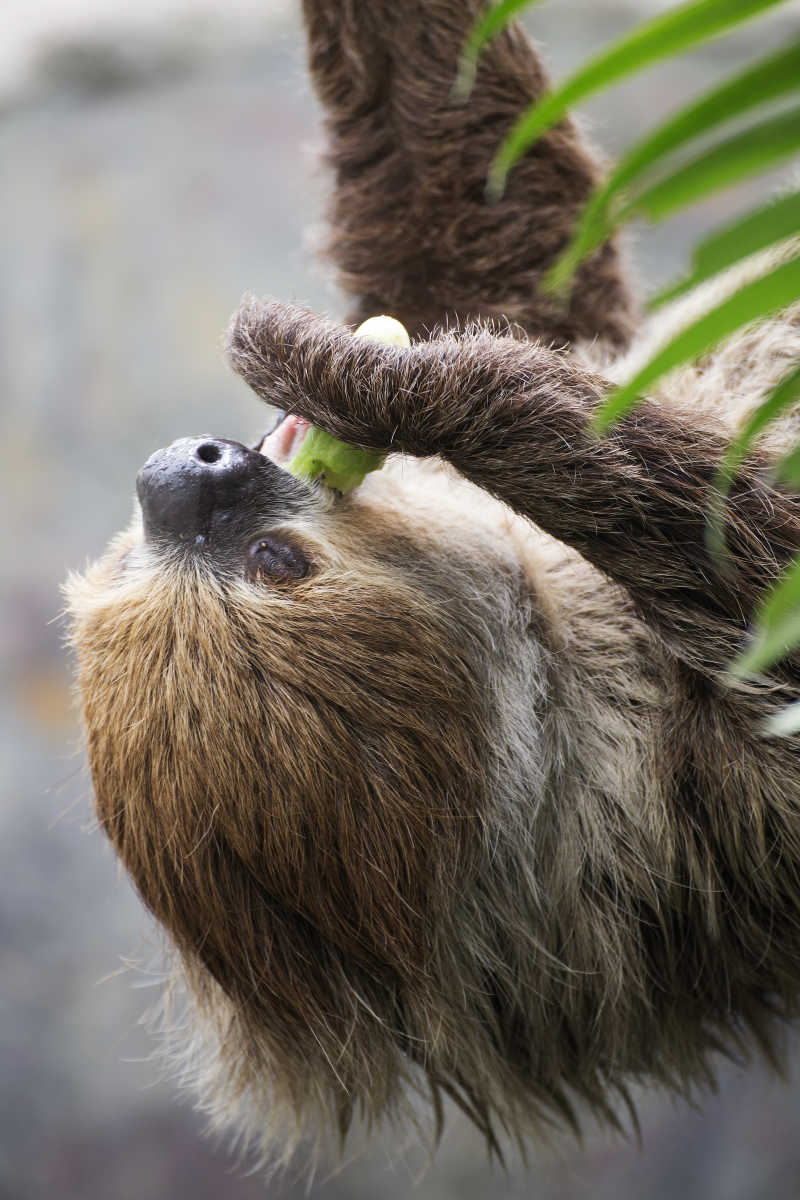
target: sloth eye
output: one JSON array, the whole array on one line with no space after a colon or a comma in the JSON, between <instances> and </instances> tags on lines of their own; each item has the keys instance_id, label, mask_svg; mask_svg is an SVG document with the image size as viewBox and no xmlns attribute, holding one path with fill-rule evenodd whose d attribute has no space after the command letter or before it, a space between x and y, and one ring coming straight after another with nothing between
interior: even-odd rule
<instances>
[{"instance_id":1,"label":"sloth eye","mask_svg":"<svg viewBox=\"0 0 800 1200\"><path fill-rule=\"evenodd\" d=\"M250 546L247 556L247 574L252 579L267 577L278 582L286 582L302 579L307 575L310 565L308 558L299 548L274 536L265 536L260 538Z\"/></svg>"}]
</instances>

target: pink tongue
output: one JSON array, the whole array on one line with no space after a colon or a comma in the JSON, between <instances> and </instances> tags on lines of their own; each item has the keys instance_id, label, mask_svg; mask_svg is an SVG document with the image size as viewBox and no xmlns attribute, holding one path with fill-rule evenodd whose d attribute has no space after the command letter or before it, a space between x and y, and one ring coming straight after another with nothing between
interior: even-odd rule
<instances>
[{"instance_id":1,"label":"pink tongue","mask_svg":"<svg viewBox=\"0 0 800 1200\"><path fill-rule=\"evenodd\" d=\"M279 465L283 465L293 459L298 450L309 427L309 422L302 418L289 414L270 436L262 444L260 451Z\"/></svg>"}]
</instances>

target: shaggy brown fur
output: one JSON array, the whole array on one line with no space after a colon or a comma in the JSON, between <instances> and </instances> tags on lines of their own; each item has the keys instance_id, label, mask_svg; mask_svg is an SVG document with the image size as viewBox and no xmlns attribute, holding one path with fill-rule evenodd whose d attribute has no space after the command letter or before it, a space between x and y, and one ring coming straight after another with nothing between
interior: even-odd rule
<instances>
[{"instance_id":1,"label":"shaggy brown fur","mask_svg":"<svg viewBox=\"0 0 800 1200\"><path fill-rule=\"evenodd\" d=\"M516 25L497 38L482 55L473 96L465 108L450 100L460 48L481 5L477 0L410 0L364 4L354 0L304 0L312 78L328 116L329 158L335 178L329 247L341 285L356 298L349 319L356 323L379 312L393 313L414 333L428 332L451 316L501 316L558 343L601 336L618 348L628 342L634 327L631 298L620 272L616 245L606 245L581 272L568 311L537 292L537 281L565 244L588 191L598 178L597 165L568 119L540 141L512 174L503 203L489 206L484 197L488 167L502 137L517 117L549 84L545 69Z\"/></svg>"},{"instance_id":2,"label":"shaggy brown fur","mask_svg":"<svg viewBox=\"0 0 800 1200\"><path fill-rule=\"evenodd\" d=\"M558 313L534 291L595 172L571 125L561 127L527 158L497 210L482 204L487 159L513 114L544 82L540 66L517 30L488 53L471 107L454 110L448 100L459 45L478 5L455 0L306 0L312 69L329 116L336 180L334 253L356 302L354 318L389 309L417 330L436 321L505 313L539 341L474 325L401 350L353 341L348 330L286 305L247 302L231 327L230 360L259 394L352 442L404 452L347 498L280 480L241 514L237 537L193 551L144 535L140 519L68 590L99 819L148 905L174 941L190 998L189 1069L218 1124L232 1123L266 1153L288 1156L298 1137L328 1123L344 1134L355 1114L372 1121L408 1113L408 1090L421 1089L440 1123L443 1092L457 1100L495 1148L501 1130L521 1136L551 1118L577 1125L576 1102L613 1122L630 1081L655 1080L685 1091L712 1078L714 1054L758 1047L777 1058L781 1020L796 1015L800 985L800 742L764 739L760 722L800 684L792 661L755 687L733 686L724 674L759 597L800 539L798 499L775 492L758 462L748 465L730 499L731 573L722 577L704 550L704 516L725 433L713 411L704 415L702 375L685 372L674 393L654 397L605 441L592 438L587 421L607 385L581 351L551 350L550 342L585 338L623 345L631 313L612 247L586 267L569 314ZM706 365L705 377L726 380L716 407L755 403L772 380L749 335ZM266 532L311 564L301 580L247 576L246 549ZM800 354L798 320L790 313L759 332L784 354Z\"/></svg>"}]
</instances>

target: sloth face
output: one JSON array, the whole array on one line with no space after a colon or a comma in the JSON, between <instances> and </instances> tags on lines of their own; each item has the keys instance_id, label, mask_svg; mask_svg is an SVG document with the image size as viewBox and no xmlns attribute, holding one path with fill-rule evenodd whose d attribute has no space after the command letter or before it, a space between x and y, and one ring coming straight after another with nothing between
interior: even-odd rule
<instances>
[{"instance_id":1,"label":"sloth face","mask_svg":"<svg viewBox=\"0 0 800 1200\"><path fill-rule=\"evenodd\" d=\"M403 462L344 499L296 480L266 455L223 438L186 438L151 456L136 479L140 511L99 562L67 585L98 816L149 907L170 932L186 961L205 968L241 1011L258 1009L261 1029L308 1027L310 1007L336 1026L339 1000L333 977L360 972L363 995L400 978L424 977L436 952L436 929L469 884L488 842L490 780L498 773L493 748L501 743L501 675L529 624L530 606L508 521L437 472ZM307 982L309 954L317 965L313 990Z\"/></svg>"}]
</instances>

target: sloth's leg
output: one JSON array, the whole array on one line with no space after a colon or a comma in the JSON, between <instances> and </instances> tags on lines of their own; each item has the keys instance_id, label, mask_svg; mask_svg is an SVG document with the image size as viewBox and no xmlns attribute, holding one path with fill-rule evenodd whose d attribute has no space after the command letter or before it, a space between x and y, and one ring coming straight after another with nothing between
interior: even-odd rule
<instances>
[{"instance_id":1,"label":"sloth's leg","mask_svg":"<svg viewBox=\"0 0 800 1200\"><path fill-rule=\"evenodd\" d=\"M752 462L742 471L730 497L728 535L731 561L723 572L705 549L706 522L714 477L725 446L724 438L691 422L691 395L683 396L686 420L648 401L606 437L597 438L589 427L593 412L610 385L576 366L568 355L482 330L439 338L402 351L354 341L348 331L289 305L252 303L241 308L230 335L231 364L261 396L276 406L289 408L346 441L377 449L394 448L418 455L440 454L465 476L579 552L628 591L643 615L681 660L706 675L720 676L743 641L756 604L791 554L800 548L800 501L771 487L767 463ZM784 680L798 687L798 673L786 665Z\"/></svg>"},{"instance_id":2,"label":"sloth's leg","mask_svg":"<svg viewBox=\"0 0 800 1200\"><path fill-rule=\"evenodd\" d=\"M631 300L614 243L605 246L581 272L567 312L537 291L542 274L565 244L579 210L598 174L597 164L572 123L566 120L535 146L511 174L503 201L491 206L483 195L489 165L500 141L520 112L547 87L547 76L535 52L517 26L504 33L483 53L472 97L462 106L451 99L460 50L473 21L484 5L477 0L304 0L311 74L327 118L329 158L334 178L328 246L341 286L353 299L349 318L356 322L381 311L394 314L419 336L441 323L473 316L500 316L522 325L530 334L562 345L576 339L601 337L618 348L628 342L633 325Z\"/></svg>"}]
</instances>

